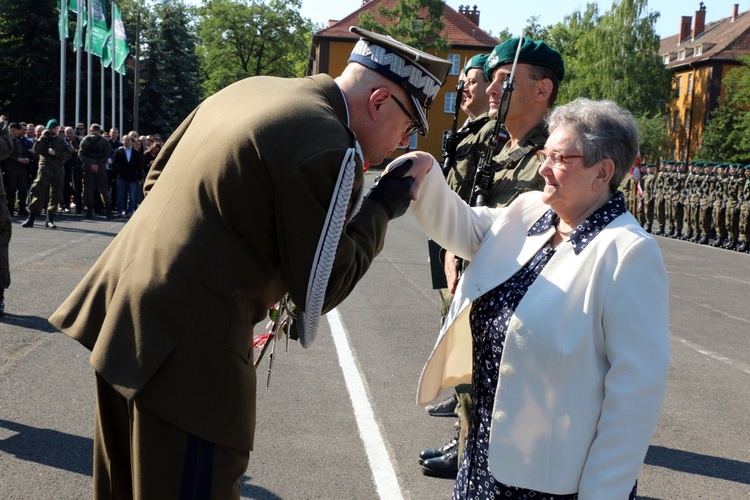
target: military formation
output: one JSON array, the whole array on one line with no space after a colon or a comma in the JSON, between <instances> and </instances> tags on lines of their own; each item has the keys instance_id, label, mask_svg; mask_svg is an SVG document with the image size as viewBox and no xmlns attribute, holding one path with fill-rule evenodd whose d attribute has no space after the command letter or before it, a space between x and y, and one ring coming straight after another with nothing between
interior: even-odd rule
<instances>
[{"instance_id":1,"label":"military formation","mask_svg":"<svg viewBox=\"0 0 750 500\"><path fill-rule=\"evenodd\" d=\"M645 229L653 234L743 252L750 254L750 166L731 163L663 161L659 164L642 164L640 170L640 176L628 176L621 186L628 200L637 200L633 206L639 221Z\"/></svg>"}]
</instances>

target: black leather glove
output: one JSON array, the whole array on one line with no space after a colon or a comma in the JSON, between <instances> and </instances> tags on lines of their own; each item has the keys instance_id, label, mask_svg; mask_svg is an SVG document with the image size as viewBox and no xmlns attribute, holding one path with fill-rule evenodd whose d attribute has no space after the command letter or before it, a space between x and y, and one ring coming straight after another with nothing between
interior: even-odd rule
<instances>
[{"instance_id":1,"label":"black leather glove","mask_svg":"<svg viewBox=\"0 0 750 500\"><path fill-rule=\"evenodd\" d=\"M366 199L374 201L381 205L386 211L390 220L404 215L410 204L412 190L414 183L413 177L408 176L402 177L412 166L412 160L407 160L396 168L377 178L374 185L367 194Z\"/></svg>"}]
</instances>

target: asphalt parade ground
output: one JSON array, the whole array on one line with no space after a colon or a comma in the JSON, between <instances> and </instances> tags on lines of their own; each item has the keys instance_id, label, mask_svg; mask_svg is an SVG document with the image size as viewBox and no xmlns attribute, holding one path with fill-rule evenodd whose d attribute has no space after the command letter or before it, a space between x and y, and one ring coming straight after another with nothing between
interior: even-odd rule
<instances>
[{"instance_id":1,"label":"asphalt parade ground","mask_svg":"<svg viewBox=\"0 0 750 500\"><path fill-rule=\"evenodd\" d=\"M453 436L453 419L430 417L414 403L418 377L437 336L439 319L438 294L431 289L426 238L409 213L391 224L384 250L350 297L322 320L316 343L307 350L295 342L278 346L267 390L267 358L258 369L258 417L255 448L241 486L243 499L449 499L453 480L424 477L416 460L420 449L440 446ZM46 321L128 220L63 216L57 220L58 230L45 229L43 220L33 228L21 228L22 218L15 218L10 249L12 285L6 292L6 315L0 319L0 499L70 499L91 498L94 394L94 378L86 349L54 330ZM639 478L639 498L666 499L750 499L750 255L657 236L669 274L672 362L665 408ZM641 321L635 309L631 321Z\"/></svg>"}]
</instances>

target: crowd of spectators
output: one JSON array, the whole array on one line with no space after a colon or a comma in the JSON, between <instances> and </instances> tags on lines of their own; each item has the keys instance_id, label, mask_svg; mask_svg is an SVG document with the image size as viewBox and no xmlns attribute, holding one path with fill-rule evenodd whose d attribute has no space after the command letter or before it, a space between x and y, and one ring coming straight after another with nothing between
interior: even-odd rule
<instances>
[{"instance_id":1,"label":"crowd of spectators","mask_svg":"<svg viewBox=\"0 0 750 500\"><path fill-rule=\"evenodd\" d=\"M130 217L142 200L142 184L163 143L159 134L143 135L134 130L121 137L118 128L104 129L97 124L92 124L88 130L82 122L72 126L54 126L57 122L51 119L46 126L22 121L10 121L9 125L14 141L18 141L18 148L9 158L0 163L7 196L9 213L15 217L28 217L31 200L31 188L39 174L40 155L34 150L34 144L54 129L71 149L71 155L64 163L64 183L58 213L92 217L96 214L109 218L118 217ZM87 203L84 194L86 190L86 167L79 153L81 143L87 135L99 134L109 142L111 154L106 162L106 181L103 186L90 182L88 188L95 191L92 202ZM45 191L42 205L46 210L50 193ZM106 198L111 199L111 206L107 209ZM8 121L5 116L0 116L0 121ZM107 190L108 197L101 190Z\"/></svg>"}]
</instances>

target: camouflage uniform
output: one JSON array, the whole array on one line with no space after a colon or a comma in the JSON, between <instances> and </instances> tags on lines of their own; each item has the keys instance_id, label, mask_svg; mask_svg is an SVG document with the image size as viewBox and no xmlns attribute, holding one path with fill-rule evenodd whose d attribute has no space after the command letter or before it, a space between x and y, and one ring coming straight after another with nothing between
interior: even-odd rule
<instances>
[{"instance_id":1,"label":"camouflage uniform","mask_svg":"<svg viewBox=\"0 0 750 500\"><path fill-rule=\"evenodd\" d=\"M739 228L740 210L739 195L744 186L745 179L743 173L738 171L738 167L742 168L741 166L734 164L730 166L730 170L726 187L726 210L725 223L728 234L728 240L724 248L730 249L734 249L739 239Z\"/></svg>"},{"instance_id":2,"label":"camouflage uniform","mask_svg":"<svg viewBox=\"0 0 750 500\"><path fill-rule=\"evenodd\" d=\"M716 234L716 239L711 245L717 247L722 246L725 242L727 237L726 218L726 197L727 187L729 180L726 173L727 164L720 164L717 168L717 174L712 195L713 205L713 223Z\"/></svg>"},{"instance_id":3,"label":"camouflage uniform","mask_svg":"<svg viewBox=\"0 0 750 500\"><path fill-rule=\"evenodd\" d=\"M666 164L662 161L660 169L657 173L654 180L654 198L656 217L659 227L657 231L653 233L657 235L662 235L666 234L665 228L666 224L665 199L667 173L666 168Z\"/></svg>"},{"instance_id":4,"label":"camouflage uniform","mask_svg":"<svg viewBox=\"0 0 750 500\"><path fill-rule=\"evenodd\" d=\"M703 244L707 244L711 235L712 227L712 206L713 202L712 198L713 186L715 182L715 176L713 170L713 165L706 165L703 170L703 174L699 190L700 194L699 205L699 222L698 231L702 233L701 236L696 238L698 243Z\"/></svg>"},{"instance_id":5,"label":"camouflage uniform","mask_svg":"<svg viewBox=\"0 0 750 500\"><path fill-rule=\"evenodd\" d=\"M679 163L672 174L672 182L670 188L671 214L669 237L678 238L682 237L682 232L685 212L684 207L686 196L685 184L687 176L684 171L684 164Z\"/></svg>"},{"instance_id":6,"label":"camouflage uniform","mask_svg":"<svg viewBox=\"0 0 750 500\"><path fill-rule=\"evenodd\" d=\"M739 234L738 250L744 252L750 253L750 165L744 165L744 174L745 180L743 188L740 194L740 218L739 225L740 229Z\"/></svg>"},{"instance_id":7,"label":"camouflage uniform","mask_svg":"<svg viewBox=\"0 0 750 500\"><path fill-rule=\"evenodd\" d=\"M31 188L32 200L29 206L30 215L28 220L21 225L25 227L33 226L33 221L41 212L44 201L48 196L47 213L48 224L52 223L56 214L58 205L61 203L64 184L64 163L72 154L72 150L62 137L48 131L34 143L34 151L39 158L39 166L36 179Z\"/></svg>"}]
</instances>

